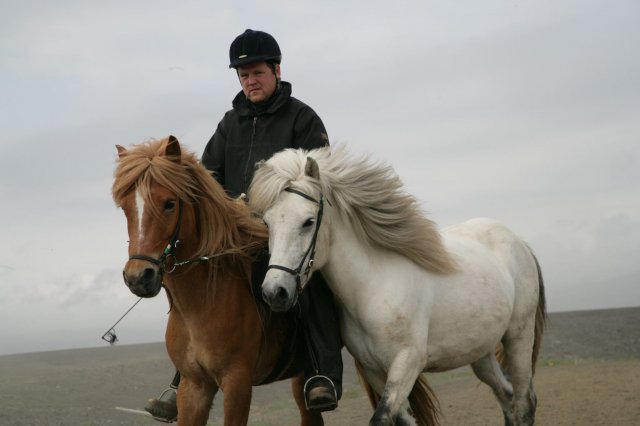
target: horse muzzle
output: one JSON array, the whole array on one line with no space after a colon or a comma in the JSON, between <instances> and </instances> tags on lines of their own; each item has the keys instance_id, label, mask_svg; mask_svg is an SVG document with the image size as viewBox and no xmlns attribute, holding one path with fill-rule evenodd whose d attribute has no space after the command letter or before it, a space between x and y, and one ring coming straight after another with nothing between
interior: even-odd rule
<instances>
[{"instance_id":1,"label":"horse muzzle","mask_svg":"<svg viewBox=\"0 0 640 426\"><path fill-rule=\"evenodd\" d=\"M162 274L159 268L152 265L137 269L131 268L128 263L123 272L123 278L125 283L131 292L137 296L146 298L150 298L157 295L162 287Z\"/></svg>"},{"instance_id":2,"label":"horse muzzle","mask_svg":"<svg viewBox=\"0 0 640 426\"><path fill-rule=\"evenodd\" d=\"M297 301L298 293L296 283L292 276L282 274L278 271L269 271L266 276L262 286L262 295L264 300L270 307L273 311L278 312L288 311Z\"/></svg>"}]
</instances>

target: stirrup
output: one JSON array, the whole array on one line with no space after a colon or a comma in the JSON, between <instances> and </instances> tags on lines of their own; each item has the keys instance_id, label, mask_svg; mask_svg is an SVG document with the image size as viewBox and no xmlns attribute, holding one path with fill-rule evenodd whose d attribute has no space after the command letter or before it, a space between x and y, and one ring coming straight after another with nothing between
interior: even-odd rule
<instances>
[{"instance_id":1,"label":"stirrup","mask_svg":"<svg viewBox=\"0 0 640 426\"><path fill-rule=\"evenodd\" d=\"M169 387L160 394L158 398L150 400L146 407L145 405L145 410L150 413L153 419L165 423L174 423L177 419L177 390L173 387ZM165 413L168 414L164 417L160 417L157 412L154 414L152 405L157 404L165 404L170 405L173 398L173 403L176 407L175 416L174 413ZM156 408L164 409L161 407L156 407Z\"/></svg>"},{"instance_id":2,"label":"stirrup","mask_svg":"<svg viewBox=\"0 0 640 426\"><path fill-rule=\"evenodd\" d=\"M306 410L313 410L322 412L334 410L338 405L337 391L334 383L329 377L322 375L317 375L308 379L305 383L303 390ZM309 393L320 386L333 394L327 395L325 400L317 401L311 401Z\"/></svg>"}]
</instances>

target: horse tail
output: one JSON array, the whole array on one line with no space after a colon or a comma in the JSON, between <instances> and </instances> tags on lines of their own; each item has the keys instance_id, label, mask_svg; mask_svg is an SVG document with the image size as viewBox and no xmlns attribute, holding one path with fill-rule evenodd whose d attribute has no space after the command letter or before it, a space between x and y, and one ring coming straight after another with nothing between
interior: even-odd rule
<instances>
[{"instance_id":1,"label":"horse tail","mask_svg":"<svg viewBox=\"0 0 640 426\"><path fill-rule=\"evenodd\" d=\"M427 382L426 376L420 373L408 398L412 413L416 420L418 425L423 426L434 426L439 424L440 409L439 402L435 394Z\"/></svg>"},{"instance_id":2,"label":"horse tail","mask_svg":"<svg viewBox=\"0 0 640 426\"><path fill-rule=\"evenodd\" d=\"M371 405L374 410L377 406L380 400L380 395L377 394L373 388L369 383L364 375L363 368L359 361L355 360L355 366L357 374L364 389Z\"/></svg>"},{"instance_id":3,"label":"horse tail","mask_svg":"<svg viewBox=\"0 0 640 426\"><path fill-rule=\"evenodd\" d=\"M541 348L542 338L546 324L547 319L546 302L544 282L540 265L537 258L530 248L531 255L532 255L536 265L538 276L539 294L538 303L536 311L535 323L534 342L532 354L532 373L535 374L535 368L540 349Z\"/></svg>"},{"instance_id":4,"label":"horse tail","mask_svg":"<svg viewBox=\"0 0 640 426\"><path fill-rule=\"evenodd\" d=\"M434 426L439 424L440 407L436 395L428 384L425 376L422 373L417 379L408 398L412 414L420 426ZM355 360L356 371L358 375L372 407L375 410L380 400L380 396L369 383L364 375L363 368L359 361Z\"/></svg>"}]
</instances>

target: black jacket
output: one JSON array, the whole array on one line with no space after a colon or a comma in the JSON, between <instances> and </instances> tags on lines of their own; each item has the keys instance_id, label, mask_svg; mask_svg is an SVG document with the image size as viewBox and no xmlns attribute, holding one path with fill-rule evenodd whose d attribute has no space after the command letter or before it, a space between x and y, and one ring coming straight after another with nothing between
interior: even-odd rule
<instances>
[{"instance_id":1,"label":"black jacket","mask_svg":"<svg viewBox=\"0 0 640 426\"><path fill-rule=\"evenodd\" d=\"M202 156L202 162L205 167L214 173L214 176L233 198L247 192L252 179L257 161L268 159L274 154L286 148L303 148L309 150L328 145L328 136L321 119L311 108L291 95L291 84L281 81L281 86L270 101L269 105L263 111L247 100L243 92L238 93L233 102L233 109L226 113L206 147Z\"/></svg>"}]
</instances>

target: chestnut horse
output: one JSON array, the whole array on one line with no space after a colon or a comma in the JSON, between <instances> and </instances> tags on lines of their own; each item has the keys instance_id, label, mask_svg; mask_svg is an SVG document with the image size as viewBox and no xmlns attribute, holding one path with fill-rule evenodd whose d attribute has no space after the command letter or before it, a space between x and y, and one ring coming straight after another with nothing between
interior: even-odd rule
<instances>
[{"instance_id":1,"label":"chestnut horse","mask_svg":"<svg viewBox=\"0 0 640 426\"><path fill-rule=\"evenodd\" d=\"M263 223L252 215L243 201L231 199L192 153L183 152L176 137L171 136L162 140L147 142L128 149L117 145L119 157L112 190L114 199L126 216L129 240L129 258L123 270L124 280L130 291L141 297L155 297L164 286L171 306L166 331L166 345L170 358L182 375L177 394L178 425L203 425L207 423L214 396L220 388L224 395L224 425L247 425L253 386L292 377L292 391L300 412L302 426L323 425L321 413L306 410L303 397L303 383L304 347L297 343L294 321L282 314L272 313L254 297L251 284L252 264L265 250L268 233Z\"/></svg>"}]
</instances>

